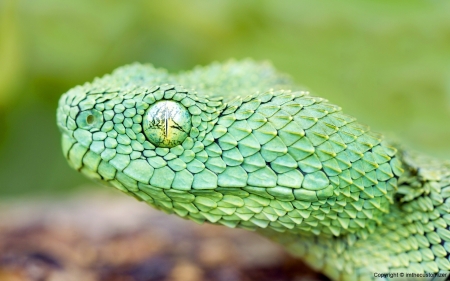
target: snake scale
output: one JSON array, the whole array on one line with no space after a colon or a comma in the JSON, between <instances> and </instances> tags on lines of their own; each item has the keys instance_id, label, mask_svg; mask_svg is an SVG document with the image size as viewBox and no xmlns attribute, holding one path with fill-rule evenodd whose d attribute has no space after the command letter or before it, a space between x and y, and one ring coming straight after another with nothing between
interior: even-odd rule
<instances>
[{"instance_id":1,"label":"snake scale","mask_svg":"<svg viewBox=\"0 0 450 281\"><path fill-rule=\"evenodd\" d=\"M137 63L118 68L113 73L70 90L61 97L57 111L57 123L62 135L62 150L70 166L87 176L147 203L157 209L200 223L205 222L255 231L281 244L291 253L333 280L408 280L418 276L425 280L450 271L450 165L427 157L395 148L384 141L382 135L372 132L325 99L313 96L291 81L289 77L276 71L270 64L245 60L213 64L172 75L165 70Z\"/></svg>"}]
</instances>

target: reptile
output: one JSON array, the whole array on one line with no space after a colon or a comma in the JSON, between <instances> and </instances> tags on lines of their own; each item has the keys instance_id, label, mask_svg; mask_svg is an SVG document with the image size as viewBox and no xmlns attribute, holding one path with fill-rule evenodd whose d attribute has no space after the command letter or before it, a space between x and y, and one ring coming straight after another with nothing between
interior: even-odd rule
<instances>
[{"instance_id":1,"label":"reptile","mask_svg":"<svg viewBox=\"0 0 450 281\"><path fill-rule=\"evenodd\" d=\"M249 60L216 63L175 74L148 64L136 63L118 68L112 73L71 89L60 98L57 113L57 124L62 134L62 150L70 166L88 177L119 190L162 211L199 223L204 222L255 231L282 245L294 256L302 259L314 269L334 280L406 280L419 276L426 280L438 274L442 277L450 270L449 256L450 252L450 167L448 163L406 150L385 140L381 134L374 133L325 99L311 95L306 89L295 84L289 76L278 72L268 63Z\"/></svg>"}]
</instances>

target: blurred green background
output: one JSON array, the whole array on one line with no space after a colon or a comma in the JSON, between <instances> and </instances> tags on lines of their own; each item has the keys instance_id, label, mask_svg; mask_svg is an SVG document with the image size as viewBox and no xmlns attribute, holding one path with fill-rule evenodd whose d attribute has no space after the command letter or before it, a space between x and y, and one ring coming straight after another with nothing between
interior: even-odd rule
<instances>
[{"instance_id":1,"label":"blurred green background","mask_svg":"<svg viewBox=\"0 0 450 281\"><path fill-rule=\"evenodd\" d=\"M235 58L239 59L249 57L259 60L269 60L280 70L288 73L299 83L344 108L345 112L354 116L377 131L383 132L413 148L444 159L450 159L450 1L255 1L114 1L0 0L0 197L60 194L90 182L69 168L62 155L59 140L60 136L55 123L55 112L59 96L72 87L109 72L119 66L136 61L146 62L175 71L189 69L196 65Z\"/></svg>"}]
</instances>

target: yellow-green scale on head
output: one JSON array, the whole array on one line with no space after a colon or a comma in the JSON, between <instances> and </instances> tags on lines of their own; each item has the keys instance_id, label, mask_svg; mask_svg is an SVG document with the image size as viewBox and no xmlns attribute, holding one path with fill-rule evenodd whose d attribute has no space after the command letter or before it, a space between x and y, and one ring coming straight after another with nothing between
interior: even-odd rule
<instances>
[{"instance_id":1,"label":"yellow-green scale on head","mask_svg":"<svg viewBox=\"0 0 450 281\"><path fill-rule=\"evenodd\" d=\"M220 63L178 74L169 74L164 70L138 64L121 67L111 74L72 89L61 97L57 114L64 154L71 166L88 176L120 190L159 209L200 223L207 222L258 231L285 245L290 251L336 280L363 275L373 269L396 269L408 266L403 256L394 266L389 260L397 255L409 255L392 242L398 238L382 239L401 229L395 226L391 232L384 224L390 218L406 229L418 219L413 205L409 217L397 204L398 179L402 174L402 165L396 156L396 150L382 142L382 137L356 122L355 118L343 114L340 107L330 104L324 99L312 96L265 63L248 61ZM389 248L383 252L387 257L377 259L375 242ZM443 227L446 218L433 208ZM360 261L351 261L350 253L360 256ZM408 229L405 240L415 232ZM439 269L445 268L446 262L440 261ZM362 249L369 253L358 254Z\"/></svg>"}]
</instances>

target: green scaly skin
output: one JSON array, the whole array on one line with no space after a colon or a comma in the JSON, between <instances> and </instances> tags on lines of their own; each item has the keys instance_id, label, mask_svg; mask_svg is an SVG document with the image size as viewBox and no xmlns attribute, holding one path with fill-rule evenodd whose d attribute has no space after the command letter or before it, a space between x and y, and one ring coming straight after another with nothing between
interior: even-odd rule
<instances>
[{"instance_id":1,"label":"green scaly skin","mask_svg":"<svg viewBox=\"0 0 450 281\"><path fill-rule=\"evenodd\" d=\"M158 209L200 223L206 222L254 230L282 244L292 254L303 259L311 266L334 280L374 280L383 277L380 273L433 273L449 271L450 236L449 225L450 167L443 163L404 152L398 153L396 149L382 142L382 136L374 133L351 117L342 113L340 108L301 89L287 77L278 73L268 64L249 61L217 63L178 74L171 74L148 65L133 64L119 68L111 74L72 89L61 97L57 113L57 122L62 134L63 153L72 167L89 177L116 188ZM150 111L157 102L172 101L176 111L164 111L159 120Z\"/></svg>"}]
</instances>

